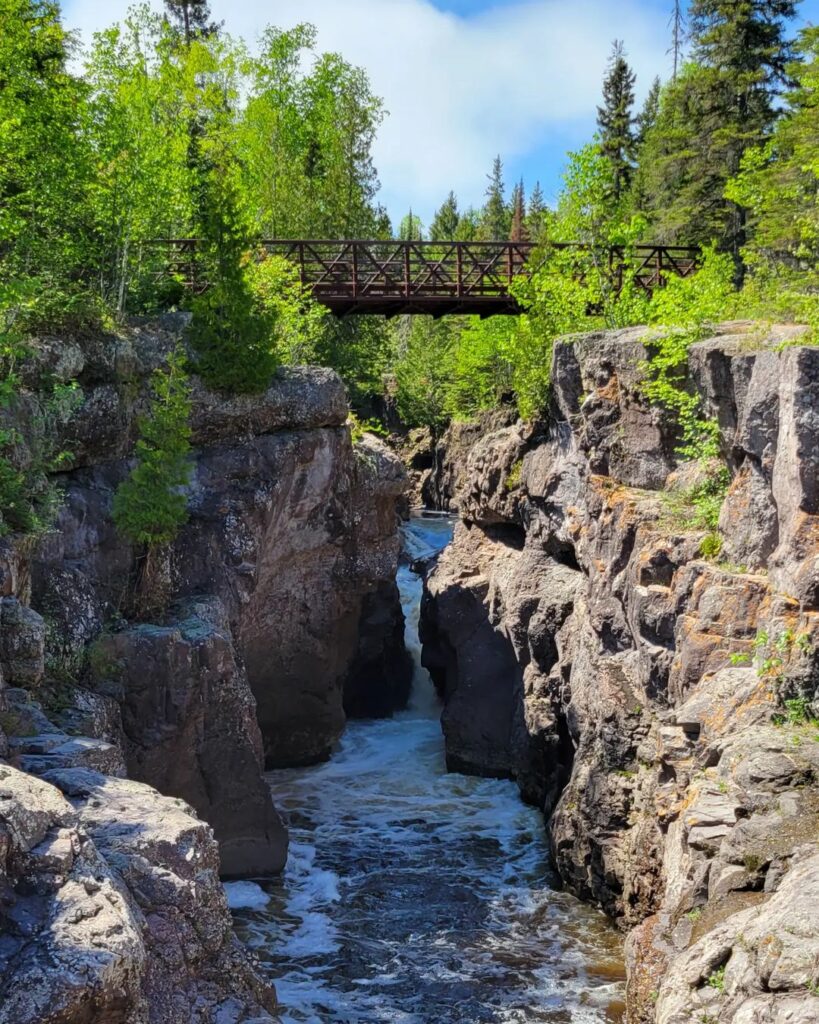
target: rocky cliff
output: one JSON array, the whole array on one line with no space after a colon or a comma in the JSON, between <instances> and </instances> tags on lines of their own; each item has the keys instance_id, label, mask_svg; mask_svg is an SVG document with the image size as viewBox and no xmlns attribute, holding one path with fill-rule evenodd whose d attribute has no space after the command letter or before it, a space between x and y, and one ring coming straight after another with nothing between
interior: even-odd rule
<instances>
[{"instance_id":1,"label":"rocky cliff","mask_svg":"<svg viewBox=\"0 0 819 1024\"><path fill-rule=\"evenodd\" d=\"M671 416L647 403L639 386L651 336L639 329L566 338L554 347L552 409L541 424L514 423L476 437L459 480L442 476L436 486L461 512L455 539L428 577L422 613L423 656L445 700L443 717L448 763L458 770L517 778L524 798L545 809L557 869L569 889L598 904L628 929L630 1022L729 1024L819 1021L819 736L815 722L819 668L819 348L800 344L801 329L733 324L691 350L688 381L720 428L721 459L709 464L679 462L677 431Z\"/></svg>"},{"instance_id":2,"label":"rocky cliff","mask_svg":"<svg viewBox=\"0 0 819 1024\"><path fill-rule=\"evenodd\" d=\"M236 1022L269 1020L276 1000L234 940L219 878L280 871L286 858L287 837L262 774L264 767L311 763L328 755L350 714L387 714L406 701L410 672L402 637L403 620L395 580L398 551L396 505L407 484L401 464L374 438L352 445L344 386L331 370L282 369L261 395L226 398L193 381L193 451L187 522L174 542L149 560L115 531L111 516L113 493L128 471L139 418L146 411L148 378L184 336L185 318L141 322L115 336L76 342L38 341L14 415L21 438L17 458L24 462L42 424L36 392L41 381L78 379L83 400L68 416L45 424L71 453L70 469L60 475L62 501L55 528L37 539L7 536L0 552L0 754L0 855L4 1021ZM380 669L391 673L388 693Z\"/></svg>"}]
</instances>

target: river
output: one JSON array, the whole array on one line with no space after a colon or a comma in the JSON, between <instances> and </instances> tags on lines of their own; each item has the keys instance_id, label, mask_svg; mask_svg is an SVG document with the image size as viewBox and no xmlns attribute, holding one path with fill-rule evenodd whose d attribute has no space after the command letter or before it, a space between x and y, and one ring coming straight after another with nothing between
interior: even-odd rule
<instances>
[{"instance_id":1,"label":"river","mask_svg":"<svg viewBox=\"0 0 819 1024\"><path fill-rule=\"evenodd\" d=\"M275 982L285 1024L602 1024L622 1019L622 952L620 939L602 915L557 889L541 813L522 804L513 782L472 778L446 772L437 698L426 672L420 667L417 629L422 581L404 566L398 577L407 621L407 644L417 660L411 707L389 720L351 722L331 761L315 767L267 773L275 802L290 824L291 850L284 876L272 881L229 883L227 889L238 934L255 951ZM433 553L447 544L452 528L447 518L415 518L405 528L405 549L412 559Z\"/></svg>"}]
</instances>

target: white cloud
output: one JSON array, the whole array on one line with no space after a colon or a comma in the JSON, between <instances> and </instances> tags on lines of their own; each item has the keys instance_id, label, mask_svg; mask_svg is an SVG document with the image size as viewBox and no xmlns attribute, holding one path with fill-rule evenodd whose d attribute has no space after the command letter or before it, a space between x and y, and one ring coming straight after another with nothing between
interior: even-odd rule
<instances>
[{"instance_id":1,"label":"white cloud","mask_svg":"<svg viewBox=\"0 0 819 1024\"><path fill-rule=\"evenodd\" d=\"M601 75L614 38L623 38L643 91L655 74L665 71L666 26L663 12L635 0L538 0L508 4L465 17L441 11L425 0L211 0L214 17L225 20L227 30L252 42L268 21L284 27L306 20L318 26L320 49L334 50L367 70L375 92L382 96L389 114L380 132L374 157L383 186L382 198L395 217L411 205L426 219L451 187L464 203L480 203L486 175L495 153L518 165L529 152L548 148L550 135L569 132L578 121L591 122L599 98ZM67 0L66 22L86 35L118 18L127 6L125 0L102 4L88 0Z\"/></svg>"}]
</instances>

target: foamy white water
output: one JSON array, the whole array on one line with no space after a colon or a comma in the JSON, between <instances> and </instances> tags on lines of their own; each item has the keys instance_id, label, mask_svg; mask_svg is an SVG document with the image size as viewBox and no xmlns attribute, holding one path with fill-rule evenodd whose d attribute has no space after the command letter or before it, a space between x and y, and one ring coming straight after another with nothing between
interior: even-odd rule
<instances>
[{"instance_id":1,"label":"foamy white water","mask_svg":"<svg viewBox=\"0 0 819 1024\"><path fill-rule=\"evenodd\" d=\"M584 1024L619 1020L621 1008L621 953L619 939L601 915L554 887L542 814L521 804L515 783L446 774L437 700L428 676L418 662L410 709L389 720L351 723L333 759L317 767L268 773L274 800L290 824L291 852L283 878L228 886L238 933L257 953L275 981L286 1024L526 1024L543 1021ZM442 548L451 535L451 522L440 519L415 519L405 529L405 549L412 560ZM419 656L417 629L421 582L407 567L399 571L409 650Z\"/></svg>"}]
</instances>

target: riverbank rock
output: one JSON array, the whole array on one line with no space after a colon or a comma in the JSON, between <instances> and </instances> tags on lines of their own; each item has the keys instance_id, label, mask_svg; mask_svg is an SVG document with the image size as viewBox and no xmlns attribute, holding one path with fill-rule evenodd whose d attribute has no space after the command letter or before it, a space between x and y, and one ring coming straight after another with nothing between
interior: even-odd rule
<instances>
[{"instance_id":1,"label":"riverbank rock","mask_svg":"<svg viewBox=\"0 0 819 1024\"><path fill-rule=\"evenodd\" d=\"M128 474L139 418L147 412L150 376L185 339L186 316L141 320L113 335L76 341L36 339L16 410L22 460L44 381L77 379L82 391L76 406L54 422L55 443L73 453L58 481L64 498L54 529L36 538L10 536L0 541L0 760L11 791L6 804L0 792L0 848L13 940L3 941L6 1024L112 1021L121 1024L258 1024L275 1019L275 997L233 935L219 877L267 876L283 868L288 838L263 775L265 766L307 764L328 756L350 713L387 715L406 704L408 684L402 613L395 582L399 546L397 510L407 484L401 462L375 437L353 444L344 385L333 371L309 367L281 369L258 396L224 397L193 378L191 478L186 490L188 518L173 543L145 554L119 536L112 521L113 494ZM5 812L27 822L23 838L2 839Z\"/></svg>"},{"instance_id":2,"label":"riverbank rock","mask_svg":"<svg viewBox=\"0 0 819 1024\"><path fill-rule=\"evenodd\" d=\"M4 1024L74 1024L79 1021L121 1021L125 1024L211 1024L220 1019L274 1024L276 995L261 979L231 931L230 918L218 873L218 849L209 830L182 802L165 798L139 783L107 777L87 769L58 769L42 780L0 764L0 818L3 945L0 951L0 1021Z\"/></svg>"},{"instance_id":3,"label":"riverbank rock","mask_svg":"<svg viewBox=\"0 0 819 1024\"><path fill-rule=\"evenodd\" d=\"M809 910L819 841L818 734L811 717L819 710L819 614L815 586L819 542L815 488L819 434L815 414L819 369L816 349L799 345L800 329L731 324L691 350L690 382L721 429L722 460L708 467L679 463L674 419L647 404L640 387L641 366L650 355L652 334L642 329L577 336L555 343L552 407L540 425L506 424L473 440L458 487L461 526L426 580L422 616L423 656L445 700L443 719L449 765L459 771L516 777L524 797L545 809L556 867L568 889L603 908L627 931L629 1024L738 1024L814 1020L819 926ZM728 475L718 531L705 525L697 502L697 486Z\"/></svg>"}]
</instances>

